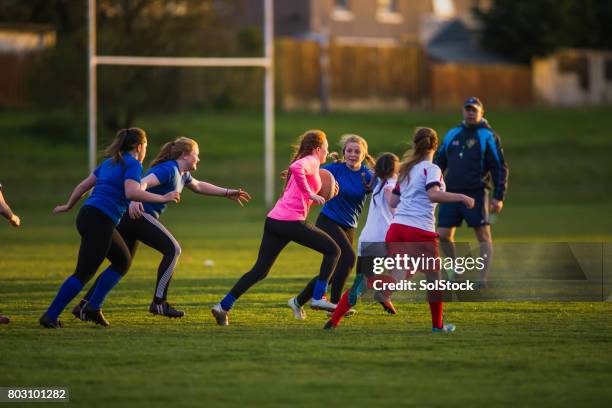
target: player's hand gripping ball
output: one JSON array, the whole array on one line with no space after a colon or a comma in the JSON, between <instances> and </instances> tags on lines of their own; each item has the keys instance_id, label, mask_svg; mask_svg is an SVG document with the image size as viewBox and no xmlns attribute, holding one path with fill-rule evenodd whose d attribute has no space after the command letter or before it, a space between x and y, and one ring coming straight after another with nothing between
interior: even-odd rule
<instances>
[{"instance_id":1,"label":"player's hand gripping ball","mask_svg":"<svg viewBox=\"0 0 612 408\"><path fill-rule=\"evenodd\" d=\"M322 183L321 189L319 190L318 195L322 196L327 201L333 198L337 195L339 191L339 187L332 173L324 169L320 169L319 172Z\"/></svg>"}]
</instances>

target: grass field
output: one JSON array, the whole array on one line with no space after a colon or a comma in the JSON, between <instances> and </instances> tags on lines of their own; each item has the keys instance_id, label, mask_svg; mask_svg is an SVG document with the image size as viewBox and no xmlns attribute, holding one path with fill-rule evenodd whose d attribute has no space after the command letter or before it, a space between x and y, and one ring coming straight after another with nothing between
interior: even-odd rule
<instances>
[{"instance_id":1,"label":"grass field","mask_svg":"<svg viewBox=\"0 0 612 408\"><path fill-rule=\"evenodd\" d=\"M73 185L86 174L85 142L40 128L47 117L17 112L0 113L3 148L0 154L0 178L13 209L23 218L22 230L0 227L0 310L13 319L9 326L0 326L0 386L67 386L74 406L314 406L380 406L394 404L402 406L607 406L612 400L612 303L454 303L446 305L446 319L458 325L458 331L450 336L433 336L429 331L429 312L425 304L403 303L397 316L385 316L376 304L360 303L358 315L333 333L321 331L325 315L310 311L305 322L294 321L285 303L317 270L319 259L293 243L282 253L266 281L257 285L237 303L228 328L216 327L208 310L255 260L265 212L261 197L261 123L256 113L159 116L144 118L137 124L149 130L152 155L162 141L178 134L192 135L201 142L202 164L195 177L248 189L256 198L245 210L217 198L198 198L186 191L179 208L170 208L163 220L181 242L183 253L170 290L172 301L186 310L186 318L170 321L147 314L159 254L142 247L128 276L107 299L105 311L113 326L107 328L93 327L64 316L65 329L53 331L38 328L36 321L74 265L79 238L74 228L75 211L53 218L49 209L66 199ZM578 111L491 112L490 120L501 134L511 169L510 194L493 232L498 242L612 241L610 140L607 131L612 124L609 109ZM333 141L344 132L359 132L369 140L372 153L388 150L401 154L415 125L433 125L442 134L457 122L457 114L417 112L409 114L336 114L321 118L312 114L281 114L277 119L277 168L286 164L291 140L305 128L322 127ZM212 267L203 266L206 259L215 261Z\"/></svg>"}]
</instances>

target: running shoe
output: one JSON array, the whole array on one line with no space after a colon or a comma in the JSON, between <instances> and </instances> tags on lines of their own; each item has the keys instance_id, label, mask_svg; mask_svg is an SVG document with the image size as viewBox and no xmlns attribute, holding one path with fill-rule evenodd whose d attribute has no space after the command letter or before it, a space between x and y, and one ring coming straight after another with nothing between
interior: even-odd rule
<instances>
[{"instance_id":1,"label":"running shoe","mask_svg":"<svg viewBox=\"0 0 612 408\"><path fill-rule=\"evenodd\" d=\"M329 330L337 328L337 326L333 324L331 319L327 321L323 328L325 330Z\"/></svg>"},{"instance_id":2,"label":"running shoe","mask_svg":"<svg viewBox=\"0 0 612 408\"><path fill-rule=\"evenodd\" d=\"M356 309L352 308L350 308L344 315L344 317L349 318L353 316L357 313ZM330 317L332 316L334 312L330 311L327 312L329 318Z\"/></svg>"},{"instance_id":3,"label":"running shoe","mask_svg":"<svg viewBox=\"0 0 612 408\"><path fill-rule=\"evenodd\" d=\"M311 309L316 310L334 311L336 307L336 304L330 302L325 298L318 299L320 300L311 299Z\"/></svg>"},{"instance_id":4,"label":"running shoe","mask_svg":"<svg viewBox=\"0 0 612 408\"><path fill-rule=\"evenodd\" d=\"M432 333L450 333L455 331L456 327L454 324L449 323L447 324L442 324L444 325L440 328L432 328Z\"/></svg>"},{"instance_id":5,"label":"running shoe","mask_svg":"<svg viewBox=\"0 0 612 408\"><path fill-rule=\"evenodd\" d=\"M101 309L95 310L87 306L83 309L83 313L85 320L105 327L110 326L110 322L106 319Z\"/></svg>"},{"instance_id":6,"label":"running shoe","mask_svg":"<svg viewBox=\"0 0 612 408\"><path fill-rule=\"evenodd\" d=\"M302 306L299 305L296 297L294 297L288 300L288 306L292 309L293 313L294 316L296 320L302 320L306 319L306 314Z\"/></svg>"},{"instance_id":7,"label":"running shoe","mask_svg":"<svg viewBox=\"0 0 612 408\"><path fill-rule=\"evenodd\" d=\"M397 314L397 311L389 297L384 295L382 292L376 292L374 295L374 299L381 305L386 312L393 315Z\"/></svg>"},{"instance_id":8,"label":"running shoe","mask_svg":"<svg viewBox=\"0 0 612 408\"><path fill-rule=\"evenodd\" d=\"M212 315L214 316L218 325L224 326L228 326L229 324L229 312L228 312L224 310L223 309L220 304L216 304L211 310Z\"/></svg>"},{"instance_id":9,"label":"running shoe","mask_svg":"<svg viewBox=\"0 0 612 408\"><path fill-rule=\"evenodd\" d=\"M163 301L163 303L158 304L154 302L151 303L149 310L152 314L157 315L165 316L171 318L180 318L185 315L184 311L178 310L172 307L167 301Z\"/></svg>"},{"instance_id":10,"label":"running shoe","mask_svg":"<svg viewBox=\"0 0 612 408\"><path fill-rule=\"evenodd\" d=\"M44 327L45 328L51 328L53 329L62 328L62 324L60 320L59 319L55 320L51 320L45 311L45 313L40 317L39 321L40 325Z\"/></svg>"},{"instance_id":11,"label":"running shoe","mask_svg":"<svg viewBox=\"0 0 612 408\"><path fill-rule=\"evenodd\" d=\"M76 318L82 321L86 321L86 316L85 318L84 310L88 302L87 300L83 299L72 309L71 313L76 317L74 318Z\"/></svg>"}]
</instances>

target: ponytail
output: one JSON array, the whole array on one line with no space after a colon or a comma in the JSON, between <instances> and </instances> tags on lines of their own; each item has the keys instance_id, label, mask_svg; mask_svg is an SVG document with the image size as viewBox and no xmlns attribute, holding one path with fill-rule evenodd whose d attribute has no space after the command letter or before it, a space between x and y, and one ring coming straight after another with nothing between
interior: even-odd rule
<instances>
[{"instance_id":1,"label":"ponytail","mask_svg":"<svg viewBox=\"0 0 612 408\"><path fill-rule=\"evenodd\" d=\"M114 163L118 162L123 163L123 154L132 150L142 144L146 143L147 139L145 131L139 128L125 128L118 131L111 145L106 148L104 152L106 157L111 157Z\"/></svg>"},{"instance_id":2,"label":"ponytail","mask_svg":"<svg viewBox=\"0 0 612 408\"><path fill-rule=\"evenodd\" d=\"M396 172L397 167L399 162L399 158L395 154L386 152L387 153L381 153L377 159L374 168L374 175L373 180L380 180L377 190L373 192L372 196L372 200L376 203L376 195L381 192L387 180L393 176Z\"/></svg>"},{"instance_id":3,"label":"ponytail","mask_svg":"<svg viewBox=\"0 0 612 408\"><path fill-rule=\"evenodd\" d=\"M400 167L398 182L405 180L409 183L409 173L414 166L423 160L430 151L436 149L438 145L438 137L436 131L430 128L424 127L416 129L413 139L413 149L409 150L404 154L403 161Z\"/></svg>"},{"instance_id":4,"label":"ponytail","mask_svg":"<svg viewBox=\"0 0 612 408\"><path fill-rule=\"evenodd\" d=\"M367 167L371 169L375 167L376 163L374 158L368 153L365 154L364 160L366 164L366 168Z\"/></svg>"},{"instance_id":5,"label":"ponytail","mask_svg":"<svg viewBox=\"0 0 612 408\"><path fill-rule=\"evenodd\" d=\"M166 161L175 160L182 156L184 154L188 154L192 152L197 145L197 143L192 139L185 137L179 137L173 141L165 143L162 147L156 158L151 161L150 166L151 167Z\"/></svg>"}]
</instances>

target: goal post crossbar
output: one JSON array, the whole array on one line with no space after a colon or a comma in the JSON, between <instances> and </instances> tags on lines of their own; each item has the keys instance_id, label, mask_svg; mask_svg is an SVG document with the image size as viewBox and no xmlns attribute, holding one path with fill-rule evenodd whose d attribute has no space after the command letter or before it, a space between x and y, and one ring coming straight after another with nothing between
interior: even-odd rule
<instances>
[{"instance_id":1,"label":"goal post crossbar","mask_svg":"<svg viewBox=\"0 0 612 408\"><path fill-rule=\"evenodd\" d=\"M273 0L263 0L264 12L264 57L258 58L216 58L117 56L97 55L96 39L97 35L96 18L96 0L88 0L88 104L89 168L92 172L96 165L97 137L97 66L101 65L120 66L149 66L182 67L220 67L229 68L250 67L263 68L265 72L264 81L264 195L266 207L271 207L274 199L274 57L273 32Z\"/></svg>"},{"instance_id":2,"label":"goal post crossbar","mask_svg":"<svg viewBox=\"0 0 612 408\"><path fill-rule=\"evenodd\" d=\"M155 66L178 67L259 67L266 68L272 63L266 58L204 58L182 57L145 57L123 56L107 56L99 55L94 57L94 64L99 65L132 66Z\"/></svg>"}]
</instances>

